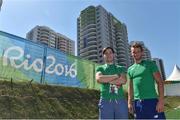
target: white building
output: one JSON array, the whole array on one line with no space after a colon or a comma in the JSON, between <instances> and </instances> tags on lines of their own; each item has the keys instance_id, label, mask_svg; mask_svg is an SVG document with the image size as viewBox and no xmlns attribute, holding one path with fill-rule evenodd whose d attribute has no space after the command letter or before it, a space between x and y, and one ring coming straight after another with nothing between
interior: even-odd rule
<instances>
[{"instance_id":1,"label":"white building","mask_svg":"<svg viewBox=\"0 0 180 120\"><path fill-rule=\"evenodd\" d=\"M129 53L128 40L127 30L126 25L115 18L112 14L107 11L101 6L100 5L96 7L94 6L90 6L81 11L80 15L77 20L77 37L78 35L77 42L77 55L82 58L85 59L90 60L97 63L103 63L102 50L105 47L111 47L114 49L115 53L115 62L127 67L130 63Z\"/></svg>"},{"instance_id":2,"label":"white building","mask_svg":"<svg viewBox=\"0 0 180 120\"><path fill-rule=\"evenodd\" d=\"M37 26L35 27L26 34L26 38L35 42L39 42L48 46L54 48L61 50L63 52L70 54L75 55L75 42L64 35L61 34L56 32L48 27L46 26Z\"/></svg>"}]
</instances>

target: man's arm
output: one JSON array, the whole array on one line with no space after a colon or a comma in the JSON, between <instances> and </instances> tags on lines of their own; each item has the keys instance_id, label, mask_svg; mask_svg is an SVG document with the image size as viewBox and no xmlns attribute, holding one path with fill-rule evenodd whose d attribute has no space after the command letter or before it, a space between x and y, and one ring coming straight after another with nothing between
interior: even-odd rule
<instances>
[{"instance_id":1,"label":"man's arm","mask_svg":"<svg viewBox=\"0 0 180 120\"><path fill-rule=\"evenodd\" d=\"M156 72L154 73L153 74L153 75L156 81L158 87L159 99L158 103L156 107L156 110L159 112L163 112L164 110L164 81L162 80L160 72Z\"/></svg>"},{"instance_id":2,"label":"man's arm","mask_svg":"<svg viewBox=\"0 0 180 120\"><path fill-rule=\"evenodd\" d=\"M125 84L126 84L127 80L126 75L123 73L119 75L119 77L109 83L114 84L119 86Z\"/></svg>"},{"instance_id":3,"label":"man's arm","mask_svg":"<svg viewBox=\"0 0 180 120\"><path fill-rule=\"evenodd\" d=\"M128 80L128 108L130 113L133 113L134 110L133 109L132 100L133 102L133 81L132 80Z\"/></svg>"},{"instance_id":4,"label":"man's arm","mask_svg":"<svg viewBox=\"0 0 180 120\"><path fill-rule=\"evenodd\" d=\"M117 75L102 75L102 73L101 72L97 72L96 75L96 79L98 83L108 83L118 78L120 77Z\"/></svg>"}]
</instances>

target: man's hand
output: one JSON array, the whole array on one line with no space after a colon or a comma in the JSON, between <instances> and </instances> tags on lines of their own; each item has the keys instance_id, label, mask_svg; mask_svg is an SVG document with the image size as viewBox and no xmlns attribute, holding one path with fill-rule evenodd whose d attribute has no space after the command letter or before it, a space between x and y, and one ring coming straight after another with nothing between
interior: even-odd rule
<instances>
[{"instance_id":1,"label":"man's hand","mask_svg":"<svg viewBox=\"0 0 180 120\"><path fill-rule=\"evenodd\" d=\"M164 100L163 99L159 99L159 100L156 106L156 111L159 112L164 112Z\"/></svg>"},{"instance_id":2,"label":"man's hand","mask_svg":"<svg viewBox=\"0 0 180 120\"><path fill-rule=\"evenodd\" d=\"M117 86L117 88L120 88L121 86L121 84L119 80L119 77L117 77L117 78L110 82L109 83Z\"/></svg>"},{"instance_id":3,"label":"man's hand","mask_svg":"<svg viewBox=\"0 0 180 120\"><path fill-rule=\"evenodd\" d=\"M128 105L129 113L133 114L134 112L133 106L131 102L128 102Z\"/></svg>"},{"instance_id":4,"label":"man's hand","mask_svg":"<svg viewBox=\"0 0 180 120\"><path fill-rule=\"evenodd\" d=\"M118 88L122 87L122 85L126 83L127 79L126 81L126 75L124 74L120 74L122 75L116 75L119 76L110 82L108 83L116 85Z\"/></svg>"}]
</instances>

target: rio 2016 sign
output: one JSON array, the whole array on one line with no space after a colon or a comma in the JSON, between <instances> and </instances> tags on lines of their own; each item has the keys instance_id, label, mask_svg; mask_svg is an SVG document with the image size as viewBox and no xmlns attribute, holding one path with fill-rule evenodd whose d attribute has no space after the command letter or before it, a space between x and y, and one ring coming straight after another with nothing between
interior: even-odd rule
<instances>
[{"instance_id":1,"label":"rio 2016 sign","mask_svg":"<svg viewBox=\"0 0 180 120\"><path fill-rule=\"evenodd\" d=\"M95 78L95 70L96 64L89 61L80 59L80 58L70 55L64 53L59 50L53 49L48 47L44 45L35 43L29 40L24 39L2 31L0 31L0 78L11 79L25 81L34 79L33 80L38 83L45 84L43 83L50 84L51 84L76 87L87 88L91 88L96 89L100 86L96 83Z\"/></svg>"},{"instance_id":2,"label":"rio 2016 sign","mask_svg":"<svg viewBox=\"0 0 180 120\"><path fill-rule=\"evenodd\" d=\"M14 46L9 48L4 51L3 60L3 66L7 66L8 64L8 58L10 62L10 64L11 66L18 69L23 67L27 71L32 69L36 72L41 73L43 69L44 63L43 64L43 59L38 58L33 61L32 64L29 65L28 59L30 59L31 57L31 55L27 54L26 57L27 59L26 59L19 64L16 64L16 61L21 60L22 57L26 55L24 55L24 51L21 47L17 46ZM60 75L65 74L65 76L66 76L70 75L72 78L76 77L77 73L77 72L75 68L75 64L76 66L75 61L69 68L68 65L59 64L61 63L55 65L56 61L55 57L53 56L47 56L47 60L48 60L52 61L50 65L48 65L45 69L45 73L50 74L57 74L58 76L62 76ZM16 56L12 56L8 57L9 54L11 54L11 52L17 52L20 54ZM54 65L55 66L53 70L50 69L53 68Z\"/></svg>"}]
</instances>

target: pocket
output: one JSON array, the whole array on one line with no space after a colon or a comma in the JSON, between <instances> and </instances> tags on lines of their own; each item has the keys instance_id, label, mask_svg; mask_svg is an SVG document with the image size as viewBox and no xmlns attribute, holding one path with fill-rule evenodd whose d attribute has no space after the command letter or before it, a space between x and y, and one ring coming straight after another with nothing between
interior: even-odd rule
<instances>
[{"instance_id":1,"label":"pocket","mask_svg":"<svg viewBox=\"0 0 180 120\"><path fill-rule=\"evenodd\" d=\"M100 99L99 102L98 106L100 110L101 109L104 108L104 109L108 109L110 106L110 102L108 100Z\"/></svg>"},{"instance_id":2,"label":"pocket","mask_svg":"<svg viewBox=\"0 0 180 120\"><path fill-rule=\"evenodd\" d=\"M100 110L103 106L103 101L105 100L100 99L98 105L98 106Z\"/></svg>"}]
</instances>

